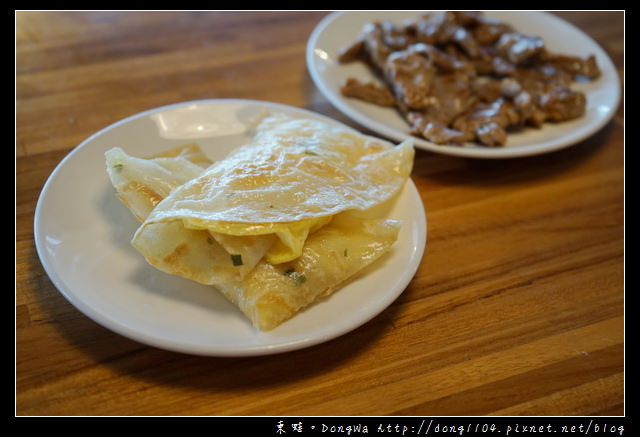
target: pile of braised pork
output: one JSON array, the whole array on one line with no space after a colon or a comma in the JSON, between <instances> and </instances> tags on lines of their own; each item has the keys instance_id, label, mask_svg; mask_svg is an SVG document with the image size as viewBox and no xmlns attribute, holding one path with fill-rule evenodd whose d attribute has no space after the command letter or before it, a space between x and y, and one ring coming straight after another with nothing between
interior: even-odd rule
<instances>
[{"instance_id":1,"label":"pile of braised pork","mask_svg":"<svg viewBox=\"0 0 640 437\"><path fill-rule=\"evenodd\" d=\"M540 127L544 122L559 122L576 118L585 114L586 95L569 87L577 79L593 80L601 74L593 55L585 59L573 56L552 53L547 50L541 37L522 34L508 24L488 17L478 12L433 12L401 25L386 21L370 23L365 26L357 41L342 50L339 57L340 62L364 61L386 86L349 78L341 89L342 94L380 105L398 108L411 127L411 133L437 144L460 144L474 142L489 146L503 146L507 140L507 133L528 126Z\"/></svg>"}]
</instances>

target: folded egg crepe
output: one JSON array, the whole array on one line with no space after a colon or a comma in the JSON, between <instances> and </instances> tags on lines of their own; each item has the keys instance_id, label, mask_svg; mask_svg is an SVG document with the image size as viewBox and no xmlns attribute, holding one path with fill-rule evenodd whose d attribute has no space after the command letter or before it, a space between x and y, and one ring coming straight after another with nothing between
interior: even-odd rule
<instances>
[{"instance_id":1,"label":"folded egg crepe","mask_svg":"<svg viewBox=\"0 0 640 437\"><path fill-rule=\"evenodd\" d=\"M130 156L119 147L115 147L106 152L107 172L120 200L126 205L138 220L143 221L149 214L153 208L175 188L201 174L204 169L213 163L196 143L189 143L168 150L148 158L138 158Z\"/></svg>"},{"instance_id":2,"label":"folded egg crepe","mask_svg":"<svg viewBox=\"0 0 640 437\"><path fill-rule=\"evenodd\" d=\"M406 182L412 169L414 151L410 141L396 146L345 127L331 125L317 120L292 118L283 114L266 116L256 127L252 140L222 160L211 164L197 146L190 145L148 159L131 157L118 147L107 152L107 169L119 197L142 223L132 239L132 244L151 265L163 271L214 286L241 310L260 331L272 329L323 297L332 293L364 268L380 258L396 241L401 223L385 217L386 207L398 194Z\"/></svg>"}]
</instances>

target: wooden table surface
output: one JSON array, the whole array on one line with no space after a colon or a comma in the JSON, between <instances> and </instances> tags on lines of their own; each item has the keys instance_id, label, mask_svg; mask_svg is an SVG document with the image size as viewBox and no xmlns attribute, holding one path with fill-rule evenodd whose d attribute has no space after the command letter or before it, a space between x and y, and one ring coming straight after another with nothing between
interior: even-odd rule
<instances>
[{"instance_id":1,"label":"wooden table surface","mask_svg":"<svg viewBox=\"0 0 640 437\"><path fill-rule=\"evenodd\" d=\"M268 356L235 358L193 356L150 347L114 333L83 315L57 291L42 267L34 245L33 220L38 196L47 178L62 158L91 134L123 118L151 108L183 101L214 98L241 98L271 101L309 109L357 127L334 108L313 84L306 69L304 53L308 35L326 12L98 12L16 11L16 254L15 415L222 415L226 416L331 415L502 415L624 415L624 115L622 106L603 129L574 147L535 157L501 160L473 160L417 151L412 179L421 193L429 223L426 251L413 281L393 304L367 324L332 341L301 350ZM565 13L559 14L593 37L613 59L622 80L624 71L624 12Z\"/></svg>"}]
</instances>

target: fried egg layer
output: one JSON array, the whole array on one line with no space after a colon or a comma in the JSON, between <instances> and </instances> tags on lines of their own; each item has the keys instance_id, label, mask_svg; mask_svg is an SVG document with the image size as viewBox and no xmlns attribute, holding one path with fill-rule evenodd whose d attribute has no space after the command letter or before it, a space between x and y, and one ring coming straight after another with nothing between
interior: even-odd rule
<instances>
[{"instance_id":1,"label":"fried egg layer","mask_svg":"<svg viewBox=\"0 0 640 437\"><path fill-rule=\"evenodd\" d=\"M205 172L176 189L155 207L141 228L153 224L180 220L188 230L206 230L214 234L242 236L253 235L275 235L278 239L268 250L266 256L272 263L288 262L300 256L305 241L309 234L325 225L334 215L347 210L365 211L385 201L395 195L403 185L412 169L414 151L410 141L397 146L366 136L347 128L309 119L294 119L282 114L268 116L258 127L253 140L224 159L211 165ZM136 244L140 251L144 251L144 245Z\"/></svg>"}]
</instances>

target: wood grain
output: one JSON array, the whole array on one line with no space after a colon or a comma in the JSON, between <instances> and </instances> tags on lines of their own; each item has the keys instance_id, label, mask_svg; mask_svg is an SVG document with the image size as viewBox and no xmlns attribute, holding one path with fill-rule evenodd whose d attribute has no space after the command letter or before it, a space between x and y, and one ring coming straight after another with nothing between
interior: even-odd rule
<instances>
[{"instance_id":1,"label":"wood grain","mask_svg":"<svg viewBox=\"0 0 640 437\"><path fill-rule=\"evenodd\" d=\"M16 415L517 415L624 415L624 338L624 113L622 104L612 121L596 134L572 148L536 157L498 161L461 159L418 150L412 177L421 194L428 218L428 246L416 276L402 295L384 312L361 328L327 343L286 354L248 358L222 358L191 356L152 348L112 333L81 314L57 291L42 268L34 247L33 216L39 193L52 170L79 142L111 123L144 110L181 101L208 98L242 98L271 101L310 109L358 127L336 111L314 86L306 71L304 52L308 35L326 12L53 12L17 11L16 22ZM624 12L564 12L558 14L581 28L603 46L624 78Z\"/></svg>"}]
</instances>

